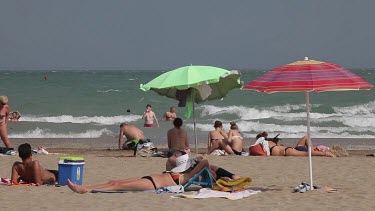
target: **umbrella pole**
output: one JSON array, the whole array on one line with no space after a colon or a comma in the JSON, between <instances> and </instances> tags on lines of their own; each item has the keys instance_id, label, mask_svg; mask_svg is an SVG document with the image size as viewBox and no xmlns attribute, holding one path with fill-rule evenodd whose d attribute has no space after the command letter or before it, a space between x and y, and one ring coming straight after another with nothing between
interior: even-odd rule
<instances>
[{"instance_id":1,"label":"umbrella pole","mask_svg":"<svg viewBox=\"0 0 375 211\"><path fill-rule=\"evenodd\" d=\"M309 172L310 180L311 190L315 189L313 187L312 167L312 150L311 146L312 146L311 142L310 133L310 107L309 92L306 92L306 103L307 121L307 133L308 145L309 163Z\"/></svg>"},{"instance_id":2,"label":"umbrella pole","mask_svg":"<svg viewBox=\"0 0 375 211\"><path fill-rule=\"evenodd\" d=\"M196 124L195 109L195 105L194 98L195 100L194 91L192 91L193 101L193 115L194 127L195 143L195 151L197 155L198 153L197 139Z\"/></svg>"}]
</instances>

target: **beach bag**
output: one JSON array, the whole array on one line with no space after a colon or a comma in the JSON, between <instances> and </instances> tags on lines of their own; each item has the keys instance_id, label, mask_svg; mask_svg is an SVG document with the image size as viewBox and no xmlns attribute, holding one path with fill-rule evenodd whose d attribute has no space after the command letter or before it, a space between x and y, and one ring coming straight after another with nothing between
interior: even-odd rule
<instances>
[{"instance_id":1,"label":"beach bag","mask_svg":"<svg viewBox=\"0 0 375 211\"><path fill-rule=\"evenodd\" d=\"M139 157L150 157L155 153L157 153L157 149L149 139L140 139L138 143L136 145L134 149L134 156Z\"/></svg>"},{"instance_id":2,"label":"beach bag","mask_svg":"<svg viewBox=\"0 0 375 211\"><path fill-rule=\"evenodd\" d=\"M267 155L266 151L265 153L261 144L256 144L258 145L254 145L249 148L249 154L252 156L267 156Z\"/></svg>"},{"instance_id":3,"label":"beach bag","mask_svg":"<svg viewBox=\"0 0 375 211\"><path fill-rule=\"evenodd\" d=\"M236 180L228 180L218 179L212 188L214 190L229 192L233 192L245 190L246 186L250 184L252 181L250 177L243 177Z\"/></svg>"}]
</instances>

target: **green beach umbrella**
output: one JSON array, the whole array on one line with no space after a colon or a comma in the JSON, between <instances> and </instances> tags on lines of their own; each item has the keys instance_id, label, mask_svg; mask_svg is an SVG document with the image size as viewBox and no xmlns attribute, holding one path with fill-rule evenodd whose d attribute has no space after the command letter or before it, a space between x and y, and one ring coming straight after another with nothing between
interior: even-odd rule
<instances>
[{"instance_id":1,"label":"green beach umbrella","mask_svg":"<svg viewBox=\"0 0 375 211\"><path fill-rule=\"evenodd\" d=\"M181 101L186 96L186 104L187 110L185 114L185 118L190 118L191 113L193 113L194 121L195 145L196 151L197 153L197 143L196 124L194 112L194 103L200 103L209 100L220 99L227 95L230 90L237 88L241 88L243 84L240 80L241 75L239 71L233 70L231 71L216 67L208 66L185 66L162 74L146 84L141 84L140 89L144 91L152 90L160 95Z\"/></svg>"}]
</instances>

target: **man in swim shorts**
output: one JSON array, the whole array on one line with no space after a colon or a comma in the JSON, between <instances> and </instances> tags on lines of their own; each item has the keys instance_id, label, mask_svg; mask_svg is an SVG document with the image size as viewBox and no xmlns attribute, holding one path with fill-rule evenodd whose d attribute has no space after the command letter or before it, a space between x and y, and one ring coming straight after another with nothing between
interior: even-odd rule
<instances>
[{"instance_id":1,"label":"man in swim shorts","mask_svg":"<svg viewBox=\"0 0 375 211\"><path fill-rule=\"evenodd\" d=\"M120 132L118 141L118 145L119 149L129 150L133 150L136 145L139 141L139 140L144 138L144 133L138 128L136 126L124 123L123 122L120 126ZM127 137L126 138L126 140L124 144L122 143L123 141L123 136Z\"/></svg>"},{"instance_id":2,"label":"man in swim shorts","mask_svg":"<svg viewBox=\"0 0 375 211\"><path fill-rule=\"evenodd\" d=\"M146 110L143 115L142 117L145 121L144 123L144 127L149 127L153 128L154 126L154 119L156 122L158 127L159 127L159 123L154 112L152 111L151 106L152 105L148 104L147 103Z\"/></svg>"}]
</instances>

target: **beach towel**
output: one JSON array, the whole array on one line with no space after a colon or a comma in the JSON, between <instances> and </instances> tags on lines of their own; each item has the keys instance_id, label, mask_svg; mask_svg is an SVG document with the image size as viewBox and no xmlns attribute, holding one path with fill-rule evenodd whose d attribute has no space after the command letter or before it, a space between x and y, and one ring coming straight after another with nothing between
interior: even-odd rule
<instances>
[{"instance_id":1,"label":"beach towel","mask_svg":"<svg viewBox=\"0 0 375 211\"><path fill-rule=\"evenodd\" d=\"M197 192L192 193L194 194L181 194L174 196L171 197L174 198L184 198L195 199L214 198L224 198L232 200L236 200L248 197L252 195L254 195L261 192L262 191L254 191L249 189L232 193L228 192L219 191L206 188L202 188Z\"/></svg>"},{"instance_id":2,"label":"beach towel","mask_svg":"<svg viewBox=\"0 0 375 211\"><path fill-rule=\"evenodd\" d=\"M247 177L245 177L235 180L228 180L218 179L214 185L212 189L215 190L227 192L235 192L245 190L246 186L250 184L252 182L251 178Z\"/></svg>"},{"instance_id":3,"label":"beach towel","mask_svg":"<svg viewBox=\"0 0 375 211\"><path fill-rule=\"evenodd\" d=\"M157 188L156 190L138 190L140 191L134 190L118 190L114 191L108 190L92 190L91 193L122 193L139 192L150 192L159 194L164 193L180 193L184 192L184 187L181 185L177 185L175 186L170 186Z\"/></svg>"}]
</instances>

